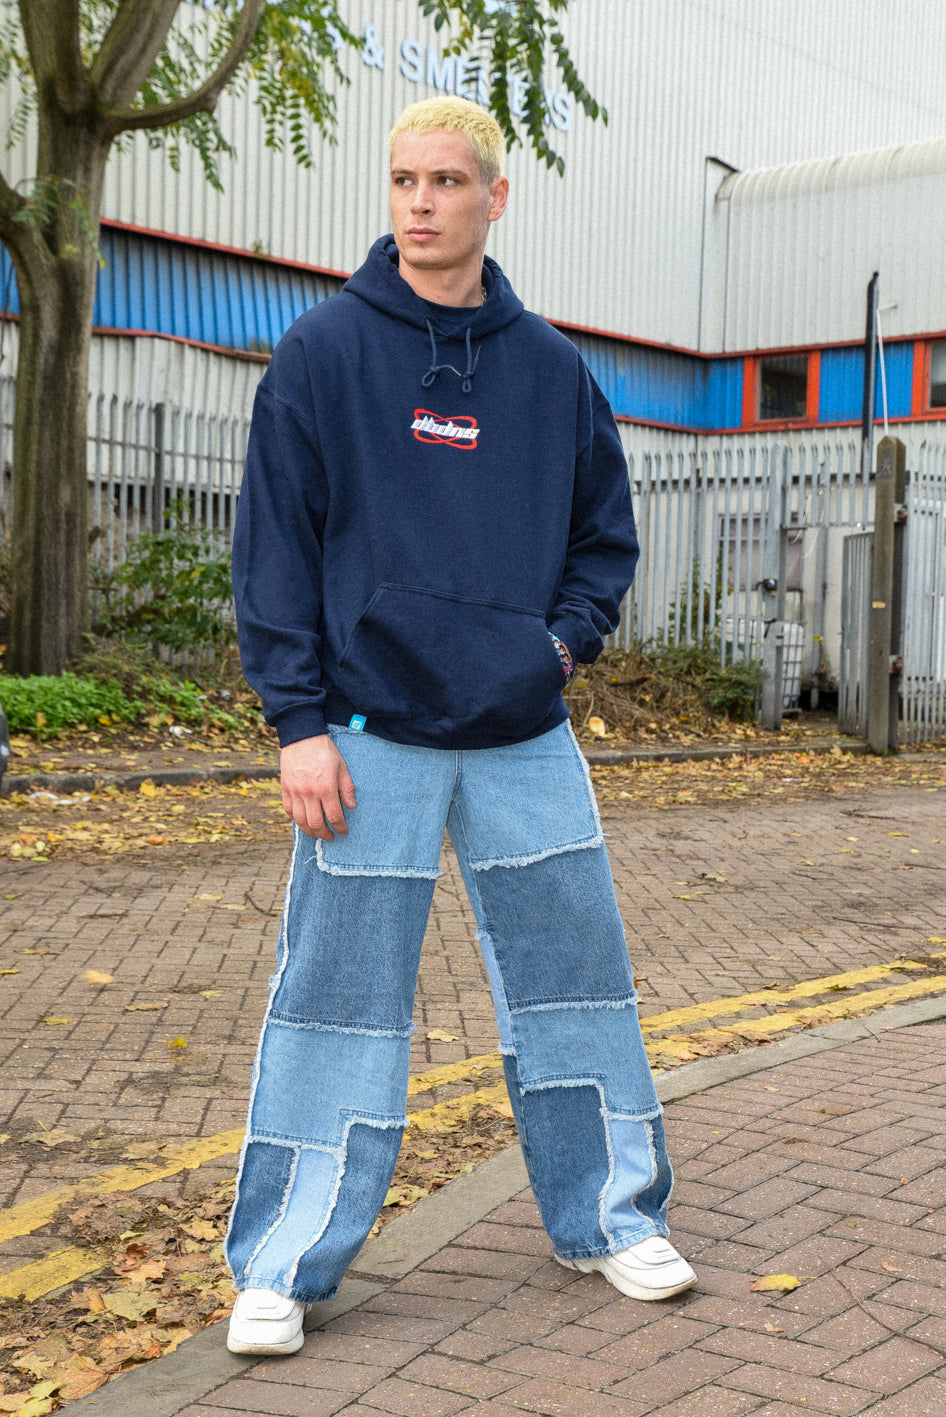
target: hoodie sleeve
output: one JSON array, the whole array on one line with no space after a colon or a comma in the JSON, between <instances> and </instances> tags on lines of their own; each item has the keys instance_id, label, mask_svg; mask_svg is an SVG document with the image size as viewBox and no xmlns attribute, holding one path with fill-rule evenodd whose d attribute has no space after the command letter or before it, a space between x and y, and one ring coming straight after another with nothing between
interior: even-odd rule
<instances>
[{"instance_id":1,"label":"hoodie sleeve","mask_svg":"<svg viewBox=\"0 0 946 1417\"><path fill-rule=\"evenodd\" d=\"M233 585L244 676L261 697L266 721L276 728L281 746L326 732L320 661L322 541L329 494L314 417L301 411L307 406L308 374L301 344L290 337L278 347L256 395L233 539Z\"/></svg>"},{"instance_id":2,"label":"hoodie sleeve","mask_svg":"<svg viewBox=\"0 0 946 1417\"><path fill-rule=\"evenodd\" d=\"M610 406L587 369L582 366L588 396L580 401L578 428L586 430L583 442L579 437L568 548L562 580L548 627L567 646L576 663L593 663L603 651L603 636L617 629L621 603L634 577L639 551L630 492L627 463Z\"/></svg>"}]
</instances>

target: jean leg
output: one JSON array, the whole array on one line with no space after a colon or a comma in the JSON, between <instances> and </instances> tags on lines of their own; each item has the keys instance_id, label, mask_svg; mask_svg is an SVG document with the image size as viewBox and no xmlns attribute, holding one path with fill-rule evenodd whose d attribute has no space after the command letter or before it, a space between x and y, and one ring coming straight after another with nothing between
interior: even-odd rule
<instances>
[{"instance_id":1,"label":"jean leg","mask_svg":"<svg viewBox=\"0 0 946 1417\"><path fill-rule=\"evenodd\" d=\"M528 743L508 751L512 762L466 763L448 823L474 909L497 1012L508 1088L533 1189L556 1252L567 1258L586 1258L621 1250L652 1234L667 1234L666 1214L672 1181L661 1116L638 1021L633 976L602 837L561 821L562 786L579 801L574 774L587 775L571 735L555 729L560 743L555 772L531 780L520 761ZM487 771L506 774L504 801L515 804L519 819L502 857L477 824L478 777ZM550 745L538 740L542 762L547 769Z\"/></svg>"},{"instance_id":2,"label":"jean leg","mask_svg":"<svg viewBox=\"0 0 946 1417\"><path fill-rule=\"evenodd\" d=\"M313 841L297 833L280 941L279 960L254 1068L247 1139L242 1154L226 1252L238 1288L261 1287L308 1302L331 1298L378 1215L393 1172L404 1126L412 1008L421 945L434 886L433 874L340 874L319 865Z\"/></svg>"}]
</instances>

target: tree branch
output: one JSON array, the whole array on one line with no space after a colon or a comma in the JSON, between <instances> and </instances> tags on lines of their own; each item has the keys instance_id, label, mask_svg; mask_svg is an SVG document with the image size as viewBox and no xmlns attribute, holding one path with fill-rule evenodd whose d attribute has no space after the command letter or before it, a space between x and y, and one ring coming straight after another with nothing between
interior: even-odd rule
<instances>
[{"instance_id":1,"label":"tree branch","mask_svg":"<svg viewBox=\"0 0 946 1417\"><path fill-rule=\"evenodd\" d=\"M40 91L50 85L62 110L67 113L76 111L85 105L88 93L79 40L79 0L19 0L20 20L36 82Z\"/></svg>"},{"instance_id":2,"label":"tree branch","mask_svg":"<svg viewBox=\"0 0 946 1417\"><path fill-rule=\"evenodd\" d=\"M129 104L135 96L166 41L181 0L119 0L118 8L91 67L90 80L97 91L102 109Z\"/></svg>"},{"instance_id":3,"label":"tree branch","mask_svg":"<svg viewBox=\"0 0 946 1417\"><path fill-rule=\"evenodd\" d=\"M0 173L0 221L12 222L17 212L21 211L26 204L26 200L9 185L2 173Z\"/></svg>"},{"instance_id":4,"label":"tree branch","mask_svg":"<svg viewBox=\"0 0 946 1417\"><path fill-rule=\"evenodd\" d=\"M116 137L120 132L171 126L192 117L201 112L212 112L221 93L233 77L249 48L259 23L266 0L245 0L232 41L214 71L199 88L166 104L155 107L107 109L103 116L103 133L109 137Z\"/></svg>"}]
</instances>

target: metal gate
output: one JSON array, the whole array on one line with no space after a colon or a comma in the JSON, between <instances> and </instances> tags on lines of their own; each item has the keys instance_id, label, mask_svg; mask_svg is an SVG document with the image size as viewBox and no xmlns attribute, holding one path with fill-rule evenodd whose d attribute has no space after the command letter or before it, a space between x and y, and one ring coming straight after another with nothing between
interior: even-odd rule
<instances>
[{"instance_id":1,"label":"metal gate","mask_svg":"<svg viewBox=\"0 0 946 1417\"><path fill-rule=\"evenodd\" d=\"M916 743L946 737L946 449L922 447L916 471L908 474L906 516L903 670L901 685L901 741Z\"/></svg>"},{"instance_id":2,"label":"metal gate","mask_svg":"<svg viewBox=\"0 0 946 1417\"><path fill-rule=\"evenodd\" d=\"M838 720L840 731L866 737L868 728L869 645L873 536L870 530L847 535L843 542L841 617L841 652L838 686Z\"/></svg>"}]
</instances>

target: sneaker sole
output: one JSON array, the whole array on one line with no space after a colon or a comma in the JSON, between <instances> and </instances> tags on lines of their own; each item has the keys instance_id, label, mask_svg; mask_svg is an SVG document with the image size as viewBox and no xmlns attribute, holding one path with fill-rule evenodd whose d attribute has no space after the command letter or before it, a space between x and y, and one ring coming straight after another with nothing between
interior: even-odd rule
<instances>
[{"instance_id":1,"label":"sneaker sole","mask_svg":"<svg viewBox=\"0 0 946 1417\"><path fill-rule=\"evenodd\" d=\"M243 1341L238 1338L228 1335L226 1347L229 1351L236 1354L271 1356L287 1355L297 1352L302 1346L304 1342L304 1334L300 1332L291 1338L280 1344L263 1342Z\"/></svg>"},{"instance_id":2,"label":"sneaker sole","mask_svg":"<svg viewBox=\"0 0 946 1417\"><path fill-rule=\"evenodd\" d=\"M632 1281L617 1282L604 1276L607 1282L625 1296L646 1302L664 1300L690 1289L697 1280L695 1275L677 1284L658 1288L640 1286L634 1285ZM564 1267L584 1274L601 1272L593 1261L575 1261L554 1255L555 1260Z\"/></svg>"}]
</instances>

